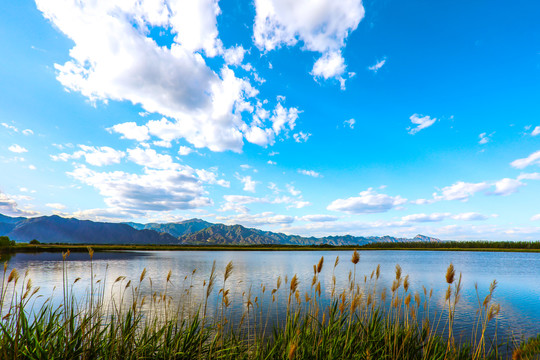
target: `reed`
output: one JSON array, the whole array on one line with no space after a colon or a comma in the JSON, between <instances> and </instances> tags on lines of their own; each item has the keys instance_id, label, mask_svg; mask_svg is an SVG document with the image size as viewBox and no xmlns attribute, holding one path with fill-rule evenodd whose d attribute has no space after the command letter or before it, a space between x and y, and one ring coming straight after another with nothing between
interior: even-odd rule
<instances>
[{"instance_id":1,"label":"reed","mask_svg":"<svg viewBox=\"0 0 540 360\"><path fill-rule=\"evenodd\" d=\"M498 283L493 282L484 297L477 288L478 309L476 323L468 340L456 339L453 327L462 289L461 280L451 263L440 281L449 285L443 299L435 299L432 290L414 291L408 275L404 275L400 266L396 266L393 284L388 290L378 282L381 274L380 266L357 282L356 266L361 256L355 251L351 259L354 266L346 286L340 288L337 284L339 258L333 263L331 288L326 293L320 277L323 272L324 257L315 265L312 283L301 284L297 276L285 277L284 287L280 276L270 292L263 283L257 297L251 292L234 295L234 267L232 261L224 268L222 285L217 294L213 292L219 274L214 262L208 278L199 286L194 278L195 270L190 274L164 273L162 291L154 290L155 279L151 278L145 269L135 281L119 275L109 286L106 278L95 281L92 260L87 298L75 298L74 285L82 279L68 276L69 253L63 253L63 283L61 304L55 306L51 297L38 308L33 307L40 295L39 290L26 275L21 277L16 269L9 271L5 264L0 287L0 359L284 359L497 359L501 358L530 359L540 355L540 336L524 341L513 339L497 340L496 335L489 337L487 330L501 310L492 298ZM445 304L439 314L432 314L431 305L435 300ZM235 316L230 310L241 299L242 316ZM193 290L198 286L202 295L198 301ZM176 274L180 278L184 282L176 283ZM217 299L216 308L209 306ZM94 252L89 248L90 261Z\"/></svg>"}]
</instances>

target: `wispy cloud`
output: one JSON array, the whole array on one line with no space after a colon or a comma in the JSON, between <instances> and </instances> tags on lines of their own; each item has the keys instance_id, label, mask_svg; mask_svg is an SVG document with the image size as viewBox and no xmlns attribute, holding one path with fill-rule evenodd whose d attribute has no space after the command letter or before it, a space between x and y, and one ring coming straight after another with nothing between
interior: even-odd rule
<instances>
[{"instance_id":1,"label":"wispy cloud","mask_svg":"<svg viewBox=\"0 0 540 360\"><path fill-rule=\"evenodd\" d=\"M368 67L369 70L375 72L373 73L377 73L379 69L380 69L384 66L386 62L386 58L384 58L384 59L377 62L373 65Z\"/></svg>"},{"instance_id":2,"label":"wispy cloud","mask_svg":"<svg viewBox=\"0 0 540 360\"><path fill-rule=\"evenodd\" d=\"M408 127L407 129L409 130L409 134L413 135L420 131L433 125L437 120L436 118L432 118L429 116L425 116L417 114L414 114L409 118L412 124L417 125L416 127Z\"/></svg>"}]
</instances>

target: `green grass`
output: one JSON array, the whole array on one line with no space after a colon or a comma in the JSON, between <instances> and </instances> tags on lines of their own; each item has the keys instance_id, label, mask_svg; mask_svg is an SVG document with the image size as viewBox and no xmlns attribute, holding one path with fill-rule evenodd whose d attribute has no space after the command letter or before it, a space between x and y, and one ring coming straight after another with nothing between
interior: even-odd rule
<instances>
[{"instance_id":1,"label":"green grass","mask_svg":"<svg viewBox=\"0 0 540 360\"><path fill-rule=\"evenodd\" d=\"M508 338L501 341L486 336L486 329L496 318L500 308L492 300L497 282L492 283L487 294L479 294L476 324L467 343L459 342L453 333L453 324L462 289L461 278L451 266L440 278L448 287L445 299L434 299L432 291L424 288L422 293L412 293L409 287L409 277L401 273L401 268L397 265L392 287L384 290L379 283L380 267L365 275L356 273L357 256L353 255L354 270L348 274L348 285L344 289L336 287L338 257L332 266L333 281L329 289L324 289L319 277L325 263L323 257L313 268L313 279L307 291L300 292L297 277L276 279L274 286L261 284L262 298L253 297L250 293L242 295L241 300L231 295L230 274L235 271L231 262L218 279L215 264L203 284L194 283L194 272L186 275L181 284L173 284L171 271L163 276L164 290L159 293L151 289L156 280L148 279L145 269L136 281L120 276L106 286L106 279L95 280L90 261L90 285L85 298L75 298L73 288L80 279L73 279L66 269L69 253L64 253L62 304L54 307L50 299L37 310L32 307L40 291L25 274L21 276L15 269L8 273L6 263L0 288L0 359L316 359L496 359L511 353L517 359L533 358L540 354L540 336L521 343ZM420 313L429 314L433 303L444 302L443 313L418 319ZM240 320L230 315L234 301L242 301L243 314ZM201 303L195 303L195 288L204 294ZM218 298L218 307L210 311L208 301ZM322 299L330 293L332 305L324 306ZM285 318L275 320L274 311L283 310ZM173 287L183 290L172 297L169 290ZM143 293L142 287L151 288ZM110 288L110 298L105 295Z\"/></svg>"},{"instance_id":2,"label":"green grass","mask_svg":"<svg viewBox=\"0 0 540 360\"><path fill-rule=\"evenodd\" d=\"M0 249L5 256L10 253L25 252L66 252L68 248L72 252L86 252L89 245L97 251L135 250L144 251L338 251L359 249L363 251L376 250L405 250L418 251L422 250L437 251L469 251L522 252L540 252L540 241L532 242L515 242L505 241L501 242L479 241L447 241L438 243L420 242L382 243L376 243L360 246L304 245L273 245L269 244L257 245L111 245L75 244L38 244L34 245L23 243L18 243L14 246L7 248Z\"/></svg>"}]
</instances>

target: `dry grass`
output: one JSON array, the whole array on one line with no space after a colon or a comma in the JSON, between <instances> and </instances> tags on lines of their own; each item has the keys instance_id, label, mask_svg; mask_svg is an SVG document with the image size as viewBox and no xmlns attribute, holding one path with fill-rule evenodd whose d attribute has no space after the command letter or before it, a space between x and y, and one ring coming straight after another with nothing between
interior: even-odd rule
<instances>
[{"instance_id":1,"label":"dry grass","mask_svg":"<svg viewBox=\"0 0 540 360\"><path fill-rule=\"evenodd\" d=\"M230 261L224 269L222 283L218 280L215 260L207 279L200 285L203 301L194 301L194 271L184 276L180 284L174 282L174 274L170 271L164 275L164 291L153 291L153 281L144 269L135 282L119 275L110 286L110 298L106 298L105 279L95 280L93 272L93 251L89 249L91 271L90 288L86 299L75 298L73 287L80 279L71 279L67 270L68 253L63 254L62 304L54 307L50 298L40 309L33 309L33 304L40 291L25 274L22 278L14 268L9 274L5 263L0 292L0 358L5 359L315 359L495 359L511 355L516 359L528 359L540 354L540 336L519 344L508 339L501 342L494 336L488 337L487 329L500 311L500 306L492 301L497 284L494 280L485 296L481 296L477 287L478 301L477 318L468 341L458 341L453 333L454 321L462 290L461 274L457 275L452 263L440 280L448 285L443 299L435 299L431 290L411 292L409 276L397 264L392 285L388 290L379 284L380 265L369 274L355 274L361 256L354 250L351 260L354 270L350 272L346 286L338 288L336 279L339 257L333 263L331 288L326 293L320 277L325 263L323 256L314 266L312 281L302 287L296 274L291 279L278 277L274 287L262 283L256 297L251 290L241 296L232 296L229 281L235 267ZM433 315L433 302L444 301L441 313ZM242 316L234 316L231 309L240 300ZM218 303L215 309L208 305L216 299ZM175 297L170 294L173 286Z\"/></svg>"}]
</instances>

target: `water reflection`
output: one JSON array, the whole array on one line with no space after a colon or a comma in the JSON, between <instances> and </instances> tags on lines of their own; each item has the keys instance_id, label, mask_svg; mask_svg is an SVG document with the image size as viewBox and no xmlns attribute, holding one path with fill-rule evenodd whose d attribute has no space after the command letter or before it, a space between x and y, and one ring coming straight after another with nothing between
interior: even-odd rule
<instances>
[{"instance_id":1,"label":"water reflection","mask_svg":"<svg viewBox=\"0 0 540 360\"><path fill-rule=\"evenodd\" d=\"M205 298L205 289L202 285L208 281L212 262L216 260L217 276L213 294L208 303L208 313L212 314L220 310L220 298L217 294L223 283L223 272L228 262L233 261L234 270L227 282L232 303L228 310L231 317L240 317L245 309L248 298L253 301L256 297L261 307L274 307L263 313L272 315L274 322L284 317L284 303L287 299L282 293L273 304L271 290L275 288L278 277L290 280L295 273L298 277L300 294L309 293L313 274L313 266L324 255L325 264L319 277L324 294L322 302L328 305L333 285L333 267L336 256L341 258L335 271L336 279L336 293L340 292L348 286L348 273L353 270L350 251L289 251L285 252L265 251L157 251L153 252L123 251L119 252L95 252L93 259L93 268L96 279L100 279L105 291L105 299L110 299L113 293L130 280L138 284L141 272L146 268L146 278L151 280L140 283L140 290L149 296L166 292L174 299L186 299L182 306L187 311L194 311ZM463 291L455 319L455 332L465 337L470 336L475 319L479 301L487 294L489 285L495 278L499 282L493 300L501 306L501 313L497 316L498 332L500 338L513 334L526 337L536 335L540 330L540 254L528 253L448 252L411 251L364 251L356 268L356 278L358 282L368 281L377 264L381 264L381 276L378 282L378 290L391 287L394 276L395 264L401 264L403 275L410 275L410 292L423 292L423 286L433 290L433 311L441 315L447 285L444 280L446 269L452 261L458 274L463 273ZM34 284L41 287L42 298L36 302L37 306L51 295L55 304L60 304L63 275L63 263L61 253L46 253L30 254L20 253L9 258L8 271L12 268L17 268L21 274L27 271ZM69 283L80 277L80 281L73 285L73 290L77 298L88 296L90 280L90 265L88 253L71 253L65 264ZM167 283L166 276L172 269L171 282ZM114 281L121 276L127 277L113 286ZM479 299L474 285L478 283ZM489 330L494 331L495 321Z\"/></svg>"}]
</instances>

